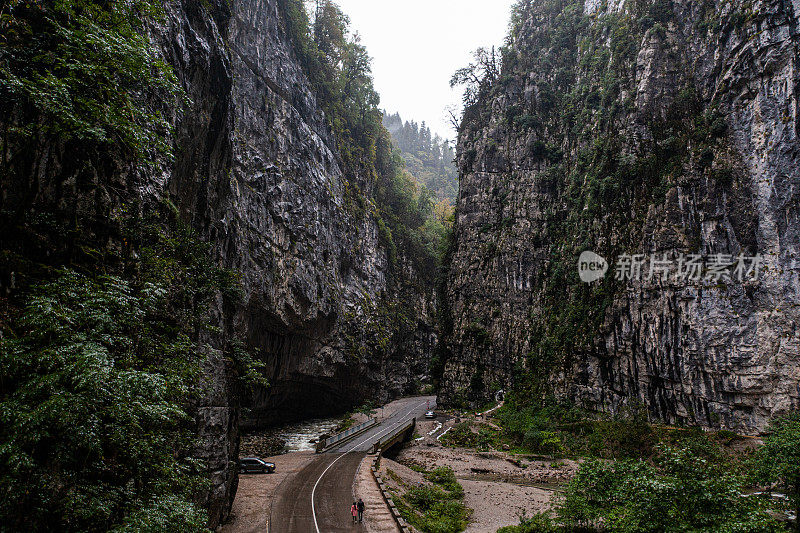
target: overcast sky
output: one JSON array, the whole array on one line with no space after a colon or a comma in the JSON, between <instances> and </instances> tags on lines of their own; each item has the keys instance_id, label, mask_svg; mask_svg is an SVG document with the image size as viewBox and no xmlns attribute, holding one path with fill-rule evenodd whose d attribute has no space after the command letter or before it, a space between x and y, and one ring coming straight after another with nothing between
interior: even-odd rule
<instances>
[{"instance_id":1,"label":"overcast sky","mask_svg":"<svg viewBox=\"0 0 800 533\"><path fill-rule=\"evenodd\" d=\"M399 112L404 120L426 121L434 132L445 138L453 139L455 135L447 120L446 108L451 105L460 105L460 89L449 89L449 81L454 71L470 62L472 51L478 48L502 44L507 32L512 0L335 0L351 20L351 30L357 31L373 60L373 74L376 88L381 96L381 106L389 112Z\"/></svg>"}]
</instances>

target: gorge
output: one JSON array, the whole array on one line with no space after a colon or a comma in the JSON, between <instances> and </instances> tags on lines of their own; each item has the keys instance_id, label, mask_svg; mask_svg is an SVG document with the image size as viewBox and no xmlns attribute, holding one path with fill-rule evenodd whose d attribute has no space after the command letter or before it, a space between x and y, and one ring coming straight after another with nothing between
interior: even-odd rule
<instances>
[{"instance_id":1,"label":"gorge","mask_svg":"<svg viewBox=\"0 0 800 533\"><path fill-rule=\"evenodd\" d=\"M193 399L184 401L194 439L190 450L167 439L175 457L197 459L208 485L191 493L214 529L227 518L237 487L240 430L344 412L366 402L382 403L435 385L441 405L478 409L501 390L532 402L554 399L595 412L616 413L641 404L653 421L759 434L775 416L800 408L800 158L798 152L798 2L782 0L522 0L514 6L508 43L499 51L483 51L454 81L468 85L455 155L459 181L452 232L428 191L411 175L382 121L403 132L400 116L385 115L371 81L367 50L348 35L347 19L332 2L318 2L310 14L301 0L174 0L162 3L135 2L126 16L93 0L82 0L68 9L51 2L12 3L2 25L0 105L3 146L0 186L0 331L5 362L35 325L23 318L39 285L70 269L89 277L116 276L147 292L140 278L151 253L164 278L184 280L164 245L185 229L219 271L189 269L187 286L230 275L237 287L228 294L221 283L175 300L199 313L208 327L184 332L201 359ZM696 282L616 278L613 262L624 254L764 257L760 279L704 278ZM10 404L27 395L20 364L3 363L0 398ZM589 249L610 261L611 271L594 284L580 282L578 256ZM52 445L22 444L31 469L49 470ZM107 522L118 526L130 495L120 495ZM440 200L450 200L454 183L433 181ZM29 516L14 516L17 528L42 526ZM48 508L24 493L14 505ZM6 409L6 427L27 427ZM124 127L103 121L141 116ZM72 37L94 43L77 53ZM435 138L437 158L451 152ZM153 228L138 234L140 220L150 220ZM161 309L160 321L176 320ZM22 469L6 479L25 479Z\"/></svg>"}]
</instances>

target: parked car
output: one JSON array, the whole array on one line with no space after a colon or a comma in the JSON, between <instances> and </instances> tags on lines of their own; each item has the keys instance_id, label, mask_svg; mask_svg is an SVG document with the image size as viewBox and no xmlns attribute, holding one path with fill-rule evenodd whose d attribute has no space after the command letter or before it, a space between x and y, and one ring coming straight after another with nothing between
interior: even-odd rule
<instances>
[{"instance_id":1,"label":"parked car","mask_svg":"<svg viewBox=\"0 0 800 533\"><path fill-rule=\"evenodd\" d=\"M435 411L429 410L427 411L426 411L424 416L425 416L426 419L435 419L436 417Z\"/></svg>"},{"instance_id":2,"label":"parked car","mask_svg":"<svg viewBox=\"0 0 800 533\"><path fill-rule=\"evenodd\" d=\"M243 474L254 473L273 473L275 470L275 463L267 462L257 458L243 458L239 460L239 472Z\"/></svg>"}]
</instances>

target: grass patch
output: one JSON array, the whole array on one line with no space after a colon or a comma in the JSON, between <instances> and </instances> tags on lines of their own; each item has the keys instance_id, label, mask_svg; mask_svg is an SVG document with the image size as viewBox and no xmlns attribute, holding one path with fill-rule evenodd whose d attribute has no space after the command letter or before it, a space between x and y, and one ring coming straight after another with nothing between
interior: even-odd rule
<instances>
[{"instance_id":1,"label":"grass patch","mask_svg":"<svg viewBox=\"0 0 800 533\"><path fill-rule=\"evenodd\" d=\"M462 500L464 495L463 487L459 484L452 470L447 467L441 467L425 474L425 478L432 484L418 486L410 489L400 497L395 499L395 503L402 516L414 527L424 533L459 533L465 529L469 521L471 510L465 507Z\"/></svg>"},{"instance_id":2,"label":"grass patch","mask_svg":"<svg viewBox=\"0 0 800 533\"><path fill-rule=\"evenodd\" d=\"M475 425L469 422L462 422L457 424L439 440L446 446L457 447L472 448L484 451L488 450L497 445L497 432L488 428L489 427Z\"/></svg>"}]
</instances>

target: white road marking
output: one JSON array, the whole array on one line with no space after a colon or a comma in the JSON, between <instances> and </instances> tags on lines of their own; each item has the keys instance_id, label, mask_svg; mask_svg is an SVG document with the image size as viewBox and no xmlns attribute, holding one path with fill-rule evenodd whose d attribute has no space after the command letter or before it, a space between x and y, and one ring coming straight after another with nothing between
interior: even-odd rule
<instances>
[{"instance_id":1,"label":"white road marking","mask_svg":"<svg viewBox=\"0 0 800 533\"><path fill-rule=\"evenodd\" d=\"M429 436L432 435L442 427L442 423L438 422L437 421L437 426L431 431L428 434Z\"/></svg>"},{"instance_id":2,"label":"white road marking","mask_svg":"<svg viewBox=\"0 0 800 533\"><path fill-rule=\"evenodd\" d=\"M499 404L492 408L482 413L478 413L479 416L483 416L496 410L501 407L504 403L505 402L500 402Z\"/></svg>"},{"instance_id":3,"label":"white road marking","mask_svg":"<svg viewBox=\"0 0 800 533\"><path fill-rule=\"evenodd\" d=\"M437 441L441 439L450 429L455 426L452 426L448 428L441 434L436 438Z\"/></svg>"},{"instance_id":4,"label":"white road marking","mask_svg":"<svg viewBox=\"0 0 800 533\"><path fill-rule=\"evenodd\" d=\"M312 489L311 501L312 511L316 533L321 533L318 524L316 516L314 500L316 488L321 480L327 472L337 461L369 440L379 438L384 435L389 431L395 428L404 422L406 417L426 402L423 402L411 408L406 414L402 416L400 421L384 431L376 435L368 437L352 447L348 451L344 452L338 457L324 470L315 483L314 487Z\"/></svg>"}]
</instances>

